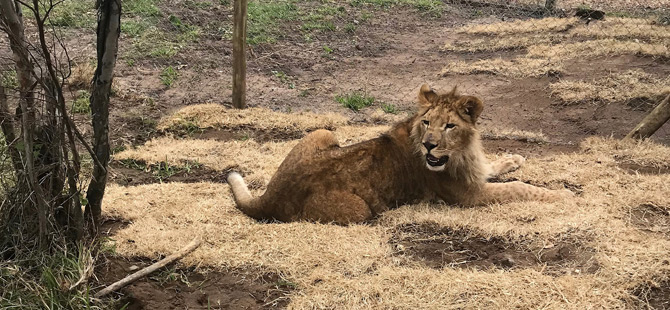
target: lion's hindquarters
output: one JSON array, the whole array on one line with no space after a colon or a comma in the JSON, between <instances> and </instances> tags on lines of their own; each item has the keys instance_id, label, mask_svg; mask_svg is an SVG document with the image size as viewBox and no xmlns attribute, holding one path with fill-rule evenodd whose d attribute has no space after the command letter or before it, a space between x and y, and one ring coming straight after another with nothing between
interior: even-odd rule
<instances>
[{"instance_id":1,"label":"lion's hindquarters","mask_svg":"<svg viewBox=\"0 0 670 310\"><path fill-rule=\"evenodd\" d=\"M359 223L371 219L373 215L369 206L362 198L357 195L348 192L338 191L331 191L324 193L315 193L308 198L304 206L304 219L324 223L333 222L341 224Z\"/></svg>"}]
</instances>

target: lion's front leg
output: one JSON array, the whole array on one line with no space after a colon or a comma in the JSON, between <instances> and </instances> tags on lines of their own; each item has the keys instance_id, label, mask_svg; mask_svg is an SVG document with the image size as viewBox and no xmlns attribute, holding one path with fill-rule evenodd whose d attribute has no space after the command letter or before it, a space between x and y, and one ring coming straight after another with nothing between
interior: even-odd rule
<instances>
[{"instance_id":1,"label":"lion's front leg","mask_svg":"<svg viewBox=\"0 0 670 310\"><path fill-rule=\"evenodd\" d=\"M498 176L499 175L513 171L517 169L525 162L525 158L520 155L515 154L513 155L507 155L501 158L490 163L491 173L490 177Z\"/></svg>"},{"instance_id":2,"label":"lion's front leg","mask_svg":"<svg viewBox=\"0 0 670 310\"><path fill-rule=\"evenodd\" d=\"M552 190L535 186L521 182L515 181L516 182L498 183L486 183L481 190L480 194L475 199L475 204L481 205L483 204L498 203L502 203L514 201L536 201L551 202L573 197L574 197L574 193L566 189L562 190Z\"/></svg>"}]
</instances>

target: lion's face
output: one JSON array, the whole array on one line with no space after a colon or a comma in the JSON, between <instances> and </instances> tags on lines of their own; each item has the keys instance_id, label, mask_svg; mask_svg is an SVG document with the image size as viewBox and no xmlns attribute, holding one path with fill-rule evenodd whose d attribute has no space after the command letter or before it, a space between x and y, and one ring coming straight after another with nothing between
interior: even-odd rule
<instances>
[{"instance_id":1,"label":"lion's face","mask_svg":"<svg viewBox=\"0 0 670 310\"><path fill-rule=\"evenodd\" d=\"M419 113L414 121L412 134L418 149L425 158L427 169L434 171L443 171L450 157L458 155L470 146L476 132L476 121L483 108L481 100L472 96L458 96L455 89L448 93L439 95L432 90L427 85L423 85L419 93Z\"/></svg>"}]
</instances>

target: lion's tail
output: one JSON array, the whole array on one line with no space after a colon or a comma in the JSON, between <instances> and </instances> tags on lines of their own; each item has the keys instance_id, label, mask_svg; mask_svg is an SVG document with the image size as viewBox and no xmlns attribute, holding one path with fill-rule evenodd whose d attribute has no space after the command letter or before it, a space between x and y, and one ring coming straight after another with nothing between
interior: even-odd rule
<instances>
[{"instance_id":1,"label":"lion's tail","mask_svg":"<svg viewBox=\"0 0 670 310\"><path fill-rule=\"evenodd\" d=\"M227 181L231 187L236 204L238 209L247 215L258 220L266 219L265 213L262 209L259 199L254 199L251 194L241 175L235 172L228 174Z\"/></svg>"}]
</instances>

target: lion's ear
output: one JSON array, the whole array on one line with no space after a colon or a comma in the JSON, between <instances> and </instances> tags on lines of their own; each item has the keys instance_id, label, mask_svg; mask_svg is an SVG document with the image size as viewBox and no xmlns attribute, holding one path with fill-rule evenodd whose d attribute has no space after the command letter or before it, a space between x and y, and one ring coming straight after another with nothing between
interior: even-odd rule
<instances>
[{"instance_id":1,"label":"lion's ear","mask_svg":"<svg viewBox=\"0 0 670 310\"><path fill-rule=\"evenodd\" d=\"M459 115L465 120L475 124L478 118L481 114L483 110L483 102L479 98L472 96L462 96L454 105L455 110L458 111Z\"/></svg>"},{"instance_id":2,"label":"lion's ear","mask_svg":"<svg viewBox=\"0 0 670 310\"><path fill-rule=\"evenodd\" d=\"M422 108L429 108L437 104L438 95L426 84L423 84L420 90L418 95L418 99L419 107Z\"/></svg>"}]
</instances>

